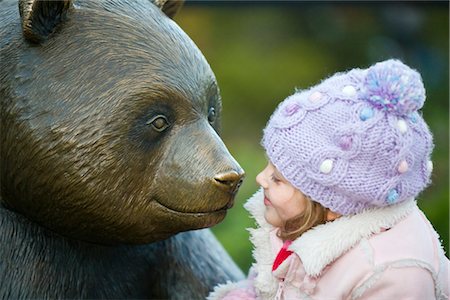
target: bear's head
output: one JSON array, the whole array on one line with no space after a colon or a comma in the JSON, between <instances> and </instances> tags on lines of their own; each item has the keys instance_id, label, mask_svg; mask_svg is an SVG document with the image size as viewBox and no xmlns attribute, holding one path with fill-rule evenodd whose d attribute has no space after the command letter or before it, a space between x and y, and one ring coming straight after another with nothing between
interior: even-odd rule
<instances>
[{"instance_id":1,"label":"bear's head","mask_svg":"<svg viewBox=\"0 0 450 300\"><path fill-rule=\"evenodd\" d=\"M9 13L0 25L1 53L0 73L1 129L0 135L1 167L1 204L66 237L104 244L131 243L147 243L163 239L182 231L209 227L221 221L232 204L244 172L227 150L219 136L221 101L215 77L206 60L192 41L171 19L179 7L180 1L118 0L42 1L20 0L18 5L8 0L2 4Z\"/></svg>"}]
</instances>

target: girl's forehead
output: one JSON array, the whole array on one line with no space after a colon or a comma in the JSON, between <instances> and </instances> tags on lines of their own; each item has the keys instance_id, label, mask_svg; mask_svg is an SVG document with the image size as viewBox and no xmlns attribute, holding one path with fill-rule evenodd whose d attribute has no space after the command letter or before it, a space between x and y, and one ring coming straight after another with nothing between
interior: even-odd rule
<instances>
[{"instance_id":1,"label":"girl's forehead","mask_svg":"<svg viewBox=\"0 0 450 300\"><path fill-rule=\"evenodd\" d=\"M275 172L279 172L278 171L274 164L269 160L268 161L268 167Z\"/></svg>"}]
</instances>

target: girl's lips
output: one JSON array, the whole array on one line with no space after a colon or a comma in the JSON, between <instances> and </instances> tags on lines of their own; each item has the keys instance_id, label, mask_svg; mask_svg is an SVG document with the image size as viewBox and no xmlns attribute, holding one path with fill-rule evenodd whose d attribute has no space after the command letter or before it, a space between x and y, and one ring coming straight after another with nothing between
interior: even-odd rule
<instances>
[{"instance_id":1,"label":"girl's lips","mask_svg":"<svg viewBox=\"0 0 450 300\"><path fill-rule=\"evenodd\" d=\"M264 205L268 206L272 206L271 201L270 203L270 199L269 201L267 197L264 197Z\"/></svg>"}]
</instances>

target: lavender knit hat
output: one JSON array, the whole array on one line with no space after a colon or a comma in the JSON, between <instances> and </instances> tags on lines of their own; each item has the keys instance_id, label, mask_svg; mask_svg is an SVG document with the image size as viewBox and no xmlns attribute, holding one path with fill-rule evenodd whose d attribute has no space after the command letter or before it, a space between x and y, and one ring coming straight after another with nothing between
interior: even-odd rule
<instances>
[{"instance_id":1,"label":"lavender knit hat","mask_svg":"<svg viewBox=\"0 0 450 300\"><path fill-rule=\"evenodd\" d=\"M345 215L358 213L367 208L380 207L402 202L417 196L429 183L432 169L430 158L433 146L431 133L418 111L422 107L425 100L425 91L420 74L397 60L388 60L376 64L367 69L354 69L346 73L338 73L307 90L299 91L281 102L271 117L264 131L262 143L270 160L290 183L314 200L335 212Z\"/></svg>"}]
</instances>

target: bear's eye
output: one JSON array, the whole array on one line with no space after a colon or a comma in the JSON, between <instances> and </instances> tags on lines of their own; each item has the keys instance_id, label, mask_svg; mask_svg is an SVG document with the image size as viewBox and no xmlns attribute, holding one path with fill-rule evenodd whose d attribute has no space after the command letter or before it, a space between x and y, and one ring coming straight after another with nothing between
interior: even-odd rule
<instances>
[{"instance_id":1,"label":"bear's eye","mask_svg":"<svg viewBox=\"0 0 450 300\"><path fill-rule=\"evenodd\" d=\"M154 117L145 124L150 125L152 125L153 129L154 129L159 132L161 132L168 128L170 124L169 123L167 119L164 115L158 115Z\"/></svg>"},{"instance_id":2,"label":"bear's eye","mask_svg":"<svg viewBox=\"0 0 450 300\"><path fill-rule=\"evenodd\" d=\"M216 113L214 108L212 107L210 107L208 113L208 119L209 123L213 124L216 118Z\"/></svg>"}]
</instances>

